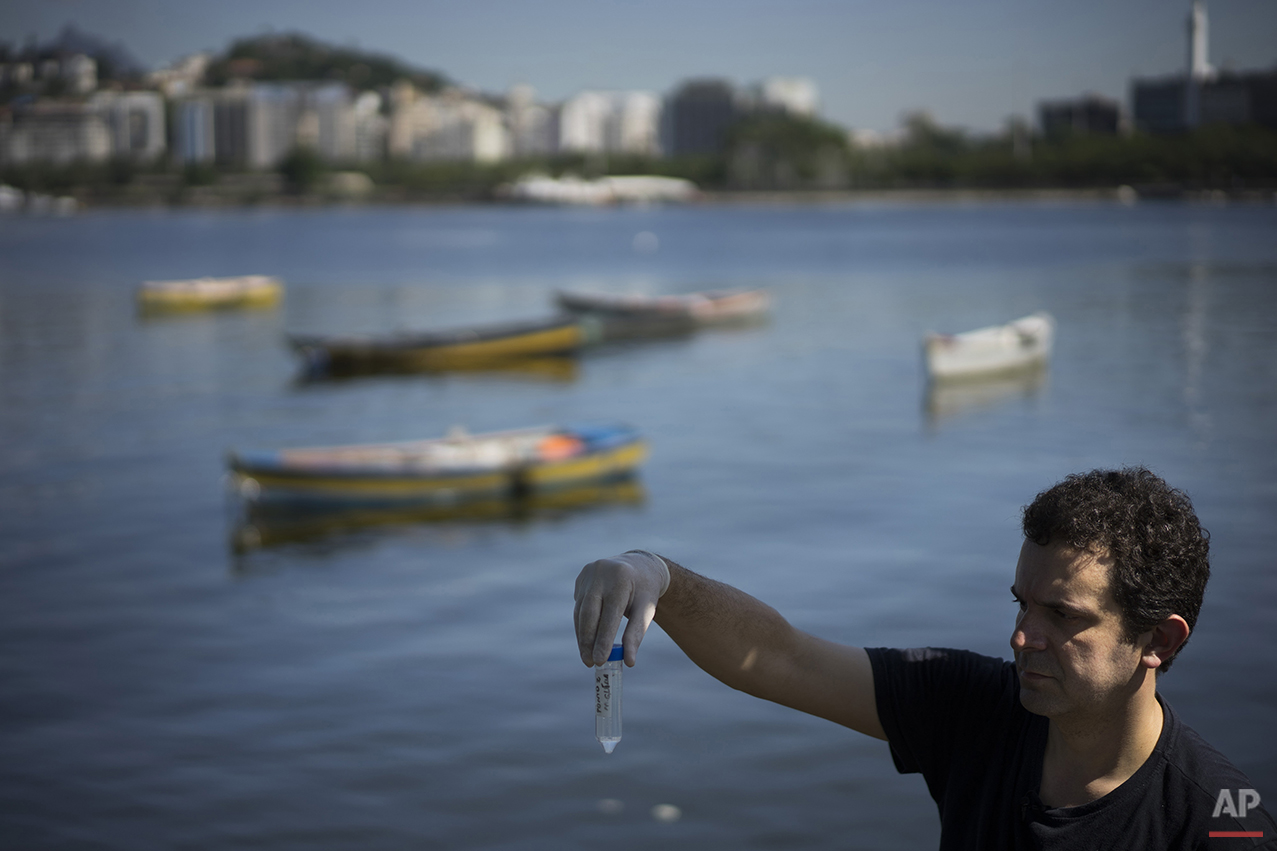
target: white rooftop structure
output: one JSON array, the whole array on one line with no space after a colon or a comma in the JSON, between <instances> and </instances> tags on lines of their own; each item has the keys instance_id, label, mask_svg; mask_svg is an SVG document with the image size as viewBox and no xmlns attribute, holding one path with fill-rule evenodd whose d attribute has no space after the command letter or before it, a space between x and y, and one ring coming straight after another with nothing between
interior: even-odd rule
<instances>
[{"instance_id":1,"label":"white rooftop structure","mask_svg":"<svg viewBox=\"0 0 1277 851\"><path fill-rule=\"evenodd\" d=\"M760 82L757 87L757 98L761 107L779 108L791 114L806 117L815 117L819 107L819 98L817 86L812 80L802 77L769 77Z\"/></svg>"}]
</instances>

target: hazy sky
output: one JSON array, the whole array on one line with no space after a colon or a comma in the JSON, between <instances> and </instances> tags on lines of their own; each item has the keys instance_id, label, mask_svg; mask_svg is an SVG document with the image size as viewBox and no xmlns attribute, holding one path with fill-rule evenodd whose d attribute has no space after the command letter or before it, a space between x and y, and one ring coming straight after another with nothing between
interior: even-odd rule
<instances>
[{"instance_id":1,"label":"hazy sky","mask_svg":"<svg viewBox=\"0 0 1277 851\"><path fill-rule=\"evenodd\" d=\"M1014 113L1032 117L1038 99L1072 97L1091 91L1126 101L1130 76L1168 74L1185 66L1187 0L709 0L198 0L0 0L0 40L19 45L32 35L46 41L69 22L86 31L124 44L144 64L156 68L197 50L222 50L233 38L270 31L302 31L327 41L387 53L486 91L500 92L521 81L533 85L542 101L556 101L586 88L668 90L692 76L719 76L743 85L768 76L806 76L818 84L824 117L850 128L891 131L903 112L924 108L945 124L995 131ZM1209 0L1211 62L1242 70L1277 66L1277 0Z\"/></svg>"}]
</instances>

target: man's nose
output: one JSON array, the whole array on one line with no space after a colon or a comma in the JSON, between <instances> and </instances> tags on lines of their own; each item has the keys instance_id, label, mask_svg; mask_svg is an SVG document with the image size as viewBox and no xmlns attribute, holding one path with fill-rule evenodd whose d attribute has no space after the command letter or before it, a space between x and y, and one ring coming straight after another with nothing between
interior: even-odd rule
<instances>
[{"instance_id":1,"label":"man's nose","mask_svg":"<svg viewBox=\"0 0 1277 851\"><path fill-rule=\"evenodd\" d=\"M1026 612L1019 617L1010 639L1010 645L1015 652L1020 652L1026 650L1040 650L1044 648L1045 644L1041 634L1030 617Z\"/></svg>"}]
</instances>

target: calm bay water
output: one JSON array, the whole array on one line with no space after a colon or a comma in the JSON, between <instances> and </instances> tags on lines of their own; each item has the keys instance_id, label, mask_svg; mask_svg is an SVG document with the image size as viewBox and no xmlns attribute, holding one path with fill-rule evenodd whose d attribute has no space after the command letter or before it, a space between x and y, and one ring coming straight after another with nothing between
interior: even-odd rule
<instances>
[{"instance_id":1,"label":"calm bay water","mask_svg":"<svg viewBox=\"0 0 1277 851\"><path fill-rule=\"evenodd\" d=\"M935 847L939 823L920 777L896 775L884 744L731 691L703 675L654 627L625 681L625 737L611 757L592 739L592 674L578 662L571 625L573 579L584 562L639 545L760 596L806 630L851 644L960 646L1005 657L1015 608L1007 591L1019 543L1017 510L1070 471L1143 462L1189 492L1213 538L1214 574L1197 632L1161 689L1185 719L1247 772L1271 808L1277 797L1277 661L1269 651L1277 585L1277 209L1257 205L951 204L588 210L474 208L229 212L92 212L71 218L0 218L0 846L27 848L510 849ZM436 437L458 423L477 431L578 420L625 420L643 429L653 450L636 489L615 500L506 518L394 523L342 530L236 553L221 478L227 449ZM777 300L767 325L590 352L570 372L388 377L304 384L284 333L376 332L548 315L556 286L657 293L765 285ZM1057 353L1044 379L928 397L920 375L919 336L1009 320L1041 308L1058 319ZM131 298L140 280L245 273L279 274L289 289L278 311L140 319ZM653 818L658 804L678 807L678 820Z\"/></svg>"}]
</instances>

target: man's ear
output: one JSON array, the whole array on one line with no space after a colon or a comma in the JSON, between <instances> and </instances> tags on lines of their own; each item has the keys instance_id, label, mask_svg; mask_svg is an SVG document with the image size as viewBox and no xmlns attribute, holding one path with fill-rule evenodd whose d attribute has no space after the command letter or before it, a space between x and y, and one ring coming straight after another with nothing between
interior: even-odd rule
<instances>
[{"instance_id":1,"label":"man's ear","mask_svg":"<svg viewBox=\"0 0 1277 851\"><path fill-rule=\"evenodd\" d=\"M1141 662L1145 667L1156 669L1172 658L1187 639L1191 630L1183 617L1179 615L1171 615L1142 636L1144 640Z\"/></svg>"}]
</instances>

